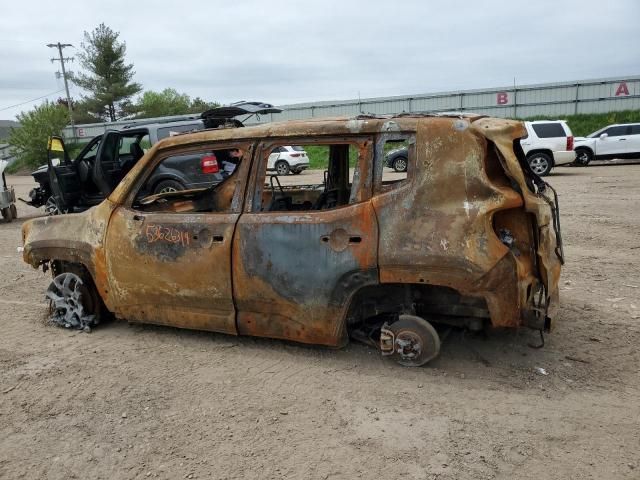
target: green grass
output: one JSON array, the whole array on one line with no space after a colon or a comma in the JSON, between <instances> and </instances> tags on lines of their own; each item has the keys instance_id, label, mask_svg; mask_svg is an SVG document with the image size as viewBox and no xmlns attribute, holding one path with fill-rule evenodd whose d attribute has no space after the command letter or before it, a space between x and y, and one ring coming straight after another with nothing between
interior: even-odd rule
<instances>
[{"instance_id":1,"label":"green grass","mask_svg":"<svg viewBox=\"0 0 640 480\"><path fill-rule=\"evenodd\" d=\"M309 158L310 169L315 169L326 170L328 167L329 149L329 145L305 145L304 148ZM389 142L385 143L384 148L385 154L392 150L398 149L408 145L407 140L402 142ZM356 165L358 154L358 149L353 145L349 145L349 165L352 169Z\"/></svg>"},{"instance_id":2,"label":"green grass","mask_svg":"<svg viewBox=\"0 0 640 480\"><path fill-rule=\"evenodd\" d=\"M583 114L567 116L539 116L522 119L525 120L549 120L562 119L566 120L574 136L585 136L606 126L611 124L622 123L636 123L640 122L640 110L627 110L625 111L612 112L601 114Z\"/></svg>"}]
</instances>

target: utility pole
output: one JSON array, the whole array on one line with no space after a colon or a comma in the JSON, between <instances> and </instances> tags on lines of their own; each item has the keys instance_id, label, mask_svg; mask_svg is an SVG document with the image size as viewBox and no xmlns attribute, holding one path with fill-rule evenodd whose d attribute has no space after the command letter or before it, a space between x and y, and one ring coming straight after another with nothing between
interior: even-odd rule
<instances>
[{"instance_id":1,"label":"utility pole","mask_svg":"<svg viewBox=\"0 0 640 480\"><path fill-rule=\"evenodd\" d=\"M73 44L62 44L58 42L54 44L53 43L47 44L47 47L52 48L58 48L59 58L51 58L51 62L59 61L61 65L62 74L64 82L71 126L72 128L73 142L76 138L76 133L74 121L73 116L73 112L70 94L68 84L67 75L65 67L65 61L73 61L73 57L63 57L63 53L62 50L67 47L73 47Z\"/></svg>"}]
</instances>

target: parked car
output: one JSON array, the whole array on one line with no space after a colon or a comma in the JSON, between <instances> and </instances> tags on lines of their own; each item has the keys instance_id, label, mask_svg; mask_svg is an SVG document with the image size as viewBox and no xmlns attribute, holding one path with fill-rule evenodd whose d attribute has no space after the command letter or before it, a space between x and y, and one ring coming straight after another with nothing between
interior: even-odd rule
<instances>
[{"instance_id":1,"label":"parked car","mask_svg":"<svg viewBox=\"0 0 640 480\"><path fill-rule=\"evenodd\" d=\"M524 122L527 132L527 136L520 140L520 144L533 171L540 176L548 175L553 168L560 165L567 165L573 163L576 157L574 150L573 152L574 138L572 133L566 122L561 120L551 121L528 121Z\"/></svg>"},{"instance_id":2,"label":"parked car","mask_svg":"<svg viewBox=\"0 0 640 480\"><path fill-rule=\"evenodd\" d=\"M39 186L30 191L26 203L35 207L45 206L47 214L55 214L81 211L96 205L106 198L119 182L144 154L145 149L168 137L209 128L226 128L243 126L242 122L233 117L282 111L269 104L258 102L239 102L228 106L214 108L188 120L130 125L118 130L110 130L90 140L74 160L70 158L62 139L58 137L50 146L54 145L61 150L48 151L48 163L38 168L32 175ZM172 163L167 163L161 171L156 172L155 183L149 187L155 192L185 190L213 184L222 180L222 173L207 165L203 156L178 156Z\"/></svg>"},{"instance_id":3,"label":"parked car","mask_svg":"<svg viewBox=\"0 0 640 480\"><path fill-rule=\"evenodd\" d=\"M309 167L309 159L305 150L299 146L281 146L275 148L269 156L268 161L267 169L271 171L276 171L278 175L286 175L290 173L299 174Z\"/></svg>"},{"instance_id":4,"label":"parked car","mask_svg":"<svg viewBox=\"0 0 640 480\"><path fill-rule=\"evenodd\" d=\"M402 147L397 149L392 150L386 155L385 160L385 166L392 168L397 172L406 172L408 164L408 147Z\"/></svg>"},{"instance_id":5,"label":"parked car","mask_svg":"<svg viewBox=\"0 0 640 480\"><path fill-rule=\"evenodd\" d=\"M631 124L620 124L610 125L594 132L586 137L577 137L575 140L576 164L582 166L586 166L593 160L604 160L616 158L640 158L640 123L633 123Z\"/></svg>"},{"instance_id":6,"label":"parked car","mask_svg":"<svg viewBox=\"0 0 640 480\"><path fill-rule=\"evenodd\" d=\"M282 122L230 130L209 130L172 137L152 146L105 201L83 213L31 219L23 224L24 261L33 266L51 270L54 277L47 294L51 302L51 321L67 327L90 328L109 313L132 322L159 324L239 335L253 335L335 347L344 346L350 337L374 346L403 365L419 366L437 356L441 346L438 328L452 326L478 331L491 327L549 329L558 296L558 283L563 259L557 197L550 186L528 169L523 169L524 155L513 144L527 133L521 122L480 117L364 116L354 118ZM150 194L148 184L157 169L171 156L232 149L243 152L243 158L229 178L206 188ZM316 184L281 185L267 169L272 149L289 145L327 147L327 168ZM401 141L409 144L407 177L387 176L384 167L386 144Z\"/></svg>"}]
</instances>

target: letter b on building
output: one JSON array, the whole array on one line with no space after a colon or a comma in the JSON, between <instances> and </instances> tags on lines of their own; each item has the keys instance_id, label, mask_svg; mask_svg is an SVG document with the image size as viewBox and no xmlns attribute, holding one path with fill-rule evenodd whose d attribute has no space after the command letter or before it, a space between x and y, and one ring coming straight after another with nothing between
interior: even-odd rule
<instances>
[{"instance_id":1,"label":"letter b on building","mask_svg":"<svg viewBox=\"0 0 640 480\"><path fill-rule=\"evenodd\" d=\"M496 100L498 105L504 105L509 103L508 94L507 92L498 92L497 95Z\"/></svg>"}]
</instances>

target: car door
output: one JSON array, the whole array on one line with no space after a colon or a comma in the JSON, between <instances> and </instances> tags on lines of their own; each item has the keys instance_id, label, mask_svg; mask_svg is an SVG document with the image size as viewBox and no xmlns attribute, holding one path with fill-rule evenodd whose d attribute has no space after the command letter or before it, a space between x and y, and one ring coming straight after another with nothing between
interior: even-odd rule
<instances>
[{"instance_id":1,"label":"car door","mask_svg":"<svg viewBox=\"0 0 640 480\"><path fill-rule=\"evenodd\" d=\"M121 158L121 149L124 137L134 137L138 135L142 136L148 134L148 130L144 128L130 129L123 131L107 130L104 134L97 151L92 174L94 182L104 197L108 197L122 179L125 172ZM125 160L131 157L129 152L124 152Z\"/></svg>"},{"instance_id":2,"label":"car door","mask_svg":"<svg viewBox=\"0 0 640 480\"><path fill-rule=\"evenodd\" d=\"M215 187L197 194L199 200L228 199L215 203L219 208L202 211L193 210L193 192L174 192L162 195L168 206L154 207L150 211L136 200L138 192L148 192L145 183L164 160L170 160L173 156L190 154L215 149L213 145L199 145L194 149L174 149L168 152L159 151L149 167L140 173L147 176L142 180L137 179L128 200L114 210L109 223L105 252L113 308L118 316L133 321L236 334L235 317L231 278L231 247L235 227L241 212L247 175L251 158L251 145L241 145L245 154L234 174Z\"/></svg>"},{"instance_id":3,"label":"car door","mask_svg":"<svg viewBox=\"0 0 640 480\"><path fill-rule=\"evenodd\" d=\"M598 156L613 156L625 154L629 152L629 138L630 126L624 125L617 125L609 128L603 132L606 136L602 137L602 134L596 141L597 144L596 149Z\"/></svg>"},{"instance_id":4,"label":"car door","mask_svg":"<svg viewBox=\"0 0 640 480\"><path fill-rule=\"evenodd\" d=\"M348 197L343 195L344 203L340 204L341 191L346 194L345 186L338 181L323 191L308 183L320 181L327 187L327 179L345 178L338 170L330 168L325 171L297 176L265 175L268 158L275 147L291 144L308 145L309 139L285 139L282 143L264 142L259 148L252 177L251 195L245 203L245 211L238 222L233 247L233 287L237 310L238 333L333 346L341 345L347 339L344 320L351 296L360 286L377 283L377 255L378 227L371 201L372 140L368 136L349 140L359 154ZM338 138L329 150L338 151L347 140ZM336 200L326 201L330 196Z\"/></svg>"},{"instance_id":5,"label":"car door","mask_svg":"<svg viewBox=\"0 0 640 480\"><path fill-rule=\"evenodd\" d=\"M48 173L52 194L60 211L69 211L76 205L82 193L82 185L75 165L70 159L62 138L58 136L53 136L48 139L47 157Z\"/></svg>"},{"instance_id":6,"label":"car door","mask_svg":"<svg viewBox=\"0 0 640 480\"><path fill-rule=\"evenodd\" d=\"M628 136L628 143L627 143L629 155L634 156L640 156L640 124L635 124L630 126L631 130Z\"/></svg>"}]
</instances>

